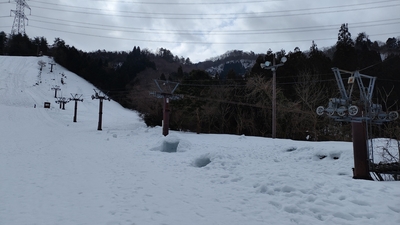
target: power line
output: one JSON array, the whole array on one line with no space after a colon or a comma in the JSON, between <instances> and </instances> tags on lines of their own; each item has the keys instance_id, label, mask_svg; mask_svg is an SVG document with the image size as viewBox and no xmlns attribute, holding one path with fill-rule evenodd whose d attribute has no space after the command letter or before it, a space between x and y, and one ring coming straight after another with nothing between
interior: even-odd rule
<instances>
[{"instance_id":1,"label":"power line","mask_svg":"<svg viewBox=\"0 0 400 225\"><path fill-rule=\"evenodd\" d=\"M377 4L384 2L393 2L391 1L383 1L379 2L361 4L345 5L333 7L308 8L300 9L286 10L266 12L246 13L233 13L225 14L221 13L215 14L189 14L175 13L171 14L163 13L153 13L133 12L133 13L146 15L121 15L102 13L89 12L85 11L77 11L62 9L56 9L47 7L35 6L37 8L52 10L84 14L107 16L118 17L131 18L154 19L195 19L199 19L203 20L210 19L240 19L261 18L286 17L310 15L330 13L335 13L353 11L367 10L372 9L385 8L399 6L400 3L393 4L387 5L381 5L364 7L366 6L364 5ZM315 10L324 10L327 9L334 9L332 10L325 11L309 12ZM162 15L162 17L146 16L147 15ZM359 8L354 8L348 9L353 6L359 6ZM177 17L167 17L164 15L171 16L179 16ZM187 17L192 15L201 17ZM270 15L275 13L281 13L276 15ZM299 13L292 13L294 12L301 12ZM258 15L260 14L267 14L265 15ZM227 17L230 15L232 17ZM128 12L131 14L132 12Z\"/></svg>"},{"instance_id":2,"label":"power line","mask_svg":"<svg viewBox=\"0 0 400 225\"><path fill-rule=\"evenodd\" d=\"M150 33L173 34L188 34L186 35L202 34L206 32L210 35L238 35L261 34L270 34L287 33L308 32L330 30L338 27L340 25L331 25L308 27L279 28L271 29L243 30L221 31L198 31L170 30L150 29L132 28L128 27L114 26L108 26L103 24L83 23L84 24L89 24L95 26L99 26L98 28L94 27L86 26L76 25L38 20L30 19L33 21L44 23L51 24L66 26L71 26L83 28L94 29L102 29L101 27L120 28L128 30L121 30L113 29L113 31L127 32L144 33ZM378 21L374 21L354 23L357 26L351 26L354 28L380 26L396 24L400 24L400 17L395 19L390 19ZM376 23L381 22L393 21L394 20L399 20L395 22L385 23ZM80 22L68 21L74 23L78 23Z\"/></svg>"},{"instance_id":3,"label":"power line","mask_svg":"<svg viewBox=\"0 0 400 225\"><path fill-rule=\"evenodd\" d=\"M195 34L203 35L204 32L207 32L207 35L245 35L289 33L312 32L328 30L339 25L326 25L326 26L291 28L285 28L257 30L240 30L220 31L200 31L196 30L192 31L186 30L173 30L151 29L125 27L117 26L121 29L115 29L115 26L110 26L110 31L144 33L158 33L175 35L179 34L190 35L197 35ZM145 42L168 43L202 44L255 44L299 42L312 41L310 40L292 40L284 41L286 40L272 41L244 42L235 42L223 43L194 41L192 42L171 41L161 40L152 40L136 38L129 38L113 37L102 35L95 35L55 29L41 27L30 25L35 28L57 31L61 32L96 37ZM367 5L385 3L390 3L394 1L378 1L380 2L366 3L363 5L357 4L314 8L306 9L286 10L266 12L262 12L260 13L295 12L302 12L306 10L331 9L339 8L347 6L361 6L365 8L358 8L359 10L383 7L389 7L394 5L377 6L366 8L363 6ZM83 24L88 24L89 26L75 25L69 25L76 27L92 29L103 29L103 27L107 27L107 25L72 21L40 16L34 16L41 18L49 19L53 21L36 20L32 20L40 23L55 24L57 25L68 26L68 24L53 22L54 21L62 21ZM399 18L394 18L392 19L380 20L365 22L354 23L356 28L359 27L365 27L378 26L391 25L400 23ZM58 5L68 7L75 7L80 9L99 10L102 9L89 8L56 4L52 3L54 5ZM334 40L334 38L321 38L313 40L317 41ZM208 15L230 15L228 14L205 14ZM377 35L386 35L389 33L381 34L374 34ZM310 12L313 13L326 13L324 12ZM34 1L32 2L44 3L40 1ZM280 15L271 15L275 17ZM105 14L97 14L98 15L107 15ZM353 11L358 9L350 9ZM285 17L289 15L281 15ZM394 31L396 35L399 33ZM87 12L79 12L82 13L89 13ZM91 27L90 26L97 26L99 27ZM388 34L393 35L394 33L390 33ZM247 15L248 13L242 14ZM310 14L309 12L305 14Z\"/></svg>"},{"instance_id":4,"label":"power line","mask_svg":"<svg viewBox=\"0 0 400 225\"><path fill-rule=\"evenodd\" d=\"M62 4L34 1L37 2L48 5L52 5L87 10L106 11L113 12L134 14L155 15L161 15L166 16L164 15L183 16L224 16L229 15L237 17L243 15L266 14L283 13L285 15L292 12L322 10L328 9L345 8L353 7L357 6L374 5L384 3L393 2L397 2L397 0L384 0L386 1L372 2L360 4L352 4L335 6L317 7L313 8L293 9L283 10L271 11L249 12L245 12L223 13L186 13L178 12L180 13L154 12L131 11L121 10L109 10L98 8L94 8L75 6L66 5ZM48 9L52 10L54 8L48 8L37 6L35 6L39 8ZM70 12L76 12L78 11L74 11L64 10ZM391 7L389 6L377 6L380 7ZM86 11L85 12L77 12L79 13L87 13ZM58 10L60 9L55 9Z\"/></svg>"},{"instance_id":5,"label":"power line","mask_svg":"<svg viewBox=\"0 0 400 225\"><path fill-rule=\"evenodd\" d=\"M237 30L216 31L208 30L196 30L190 31L190 34L197 33L205 33L203 32L212 33L231 33L236 34L242 32L259 32L272 31L270 32L280 31L303 30L315 28L321 28L321 30L325 30L324 28L328 27L337 28L341 24L330 24L332 25L310 26L300 27L278 28L265 29ZM176 29L169 30L161 29L149 29L130 27L109 25L90 23L79 21L65 20L57 18L53 18L41 16L32 15L33 17L37 17L54 21L59 21L97 26L102 27L109 27L127 29L145 33L150 32L168 32L181 33L188 32L188 30ZM384 23L376 24L372 24L369 26L386 25L396 24L400 22L400 18L394 18L392 19L378 20L358 22L353 22L351 26L358 28L358 27L367 27L371 23L385 22L392 21L398 21L396 22ZM50 22L38 20L31 20L33 21L61 25L69 25L67 24L63 24L54 22ZM76 27L80 25L72 25ZM361 24L365 24L364 26Z\"/></svg>"},{"instance_id":6,"label":"power line","mask_svg":"<svg viewBox=\"0 0 400 225\"><path fill-rule=\"evenodd\" d=\"M301 42L322 41L331 40L335 40L338 38L314 38L299 40L290 40L268 41L261 41L227 42L211 42L189 41L168 41L159 39L157 40L142 39L130 38L115 37L93 34L86 34L79 32L75 32L55 29L42 27L33 25L30 25L30 27L33 27L46 30L72 34L87 36L91 37L104 38L118 40L123 40L143 42L156 43L162 43L185 44L203 44L226 45L231 45L248 44L246 45L255 44L267 44L286 43ZM370 36L385 35L397 35L399 34L398 30L393 32L387 33L374 34L370 34Z\"/></svg>"},{"instance_id":7,"label":"power line","mask_svg":"<svg viewBox=\"0 0 400 225\"><path fill-rule=\"evenodd\" d=\"M233 104L237 105L248 106L258 108L271 109L271 107L269 106L263 106L249 103L241 102L231 101L223 99L210 98L187 95L184 95L185 98L199 99L202 100L213 101L222 103Z\"/></svg>"},{"instance_id":8,"label":"power line","mask_svg":"<svg viewBox=\"0 0 400 225\"><path fill-rule=\"evenodd\" d=\"M171 2L155 2L129 1L125 1L119 0L119 1L99 0L93 0L91 1L99 2L103 2L120 3L139 4L159 5L217 5L236 4L240 4L259 3L264 3L267 1L263 0L259 0L239 1L219 2ZM289 0L270 0L267 2L287 1Z\"/></svg>"},{"instance_id":9,"label":"power line","mask_svg":"<svg viewBox=\"0 0 400 225\"><path fill-rule=\"evenodd\" d=\"M280 43L301 42L306 42L304 41L311 42L312 40L316 41L327 40L336 40L336 38L324 38L304 40L297 40L275 41L262 41L254 42L256 41L240 42L206 42L190 41L184 42L186 41L167 41L158 39L158 40L141 39L129 38L115 37L91 34L85 34L78 32L74 32L62 30L47 28L37 26L33 25L30 25L30 27L33 27L46 30L56 31L66 33L74 34L93 37L106 38L121 40L137 41L142 42L163 43L187 44L215 44L219 45L219 44L223 45L232 44L232 45L239 44L257 44L264 43L262 44Z\"/></svg>"}]
</instances>

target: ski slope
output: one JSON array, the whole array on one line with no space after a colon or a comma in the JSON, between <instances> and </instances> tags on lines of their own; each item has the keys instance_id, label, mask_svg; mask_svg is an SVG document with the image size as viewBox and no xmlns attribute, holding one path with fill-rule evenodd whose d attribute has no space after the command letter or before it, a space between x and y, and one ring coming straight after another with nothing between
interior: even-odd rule
<instances>
[{"instance_id":1,"label":"ski slope","mask_svg":"<svg viewBox=\"0 0 400 225\"><path fill-rule=\"evenodd\" d=\"M160 127L150 128L144 124L137 112L125 109L113 101L104 101L102 131L97 131L99 100L92 100L94 86L58 65L50 72L51 57L18 57L0 56L0 225L11 225L189 225L259 225L272 224L289 225L296 224L391 225L400 224L400 182L379 182L352 179L352 143L342 142L310 142L231 135L198 134L172 131L165 138ZM67 103L65 110L60 109L54 98L55 92L52 88L56 85L60 86L59 96L69 97L73 94L82 94L83 102L78 102L77 123L73 122L74 102ZM164 144L179 141L177 152L169 153L162 151ZM39 64L40 60L47 64L39 77ZM48 109L43 108L44 102L50 102L52 106ZM65 85L60 84L63 73Z\"/></svg>"}]
</instances>

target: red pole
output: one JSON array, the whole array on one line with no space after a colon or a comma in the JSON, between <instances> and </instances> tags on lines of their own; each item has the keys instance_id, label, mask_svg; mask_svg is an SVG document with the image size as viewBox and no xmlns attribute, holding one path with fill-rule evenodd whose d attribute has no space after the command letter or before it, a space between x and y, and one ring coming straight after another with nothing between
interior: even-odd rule
<instances>
[{"instance_id":1,"label":"red pole","mask_svg":"<svg viewBox=\"0 0 400 225\"><path fill-rule=\"evenodd\" d=\"M353 148L354 162L353 175L353 179L359 179L372 180L372 179L369 172L369 166L367 140L366 123L367 122L364 121L360 122L352 122L352 128Z\"/></svg>"},{"instance_id":2,"label":"red pole","mask_svg":"<svg viewBox=\"0 0 400 225\"><path fill-rule=\"evenodd\" d=\"M169 98L166 96L164 96L164 101L163 124L163 135L166 136L168 135L169 131L169 111L170 113L169 104Z\"/></svg>"},{"instance_id":3,"label":"red pole","mask_svg":"<svg viewBox=\"0 0 400 225\"><path fill-rule=\"evenodd\" d=\"M75 100L75 102L74 115L73 122L77 122L77 100Z\"/></svg>"},{"instance_id":4,"label":"red pole","mask_svg":"<svg viewBox=\"0 0 400 225\"><path fill-rule=\"evenodd\" d=\"M102 98L98 99L100 100L99 109L99 117L98 126L98 130L102 130L102 117L103 111L102 113L103 104L103 100Z\"/></svg>"}]
</instances>

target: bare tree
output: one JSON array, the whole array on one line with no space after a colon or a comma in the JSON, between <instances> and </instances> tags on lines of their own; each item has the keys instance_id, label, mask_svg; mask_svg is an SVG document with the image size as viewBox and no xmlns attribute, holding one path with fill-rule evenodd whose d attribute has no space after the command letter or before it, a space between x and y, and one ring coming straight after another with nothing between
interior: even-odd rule
<instances>
[{"instance_id":1,"label":"bare tree","mask_svg":"<svg viewBox=\"0 0 400 225\"><path fill-rule=\"evenodd\" d=\"M318 136L318 132L317 125L319 120L318 116L315 112L315 109L322 103L328 99L324 85L321 85L320 80L318 75L314 74L310 71L303 71L299 73L298 80L294 87L301 106L300 111L298 115L299 119L303 124L302 126L298 125L297 127L301 127L306 130L302 131L304 132L308 131L315 140Z\"/></svg>"},{"instance_id":2,"label":"bare tree","mask_svg":"<svg viewBox=\"0 0 400 225\"><path fill-rule=\"evenodd\" d=\"M396 121L389 122L384 125L383 134L384 137L387 138L385 146L380 146L378 151L378 153L386 163L391 163L395 162L400 163L400 123L397 119ZM378 90L378 92L381 97L384 108L388 111L393 109L397 109L397 100L393 102L389 101L391 95L394 89L394 86L389 92L384 88ZM399 169L400 171L400 166Z\"/></svg>"}]
</instances>

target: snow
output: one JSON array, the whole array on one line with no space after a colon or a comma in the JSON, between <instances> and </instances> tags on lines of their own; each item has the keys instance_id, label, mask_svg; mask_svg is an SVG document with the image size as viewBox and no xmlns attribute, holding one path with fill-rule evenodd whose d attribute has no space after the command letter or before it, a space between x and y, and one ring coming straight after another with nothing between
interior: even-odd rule
<instances>
[{"instance_id":1,"label":"snow","mask_svg":"<svg viewBox=\"0 0 400 225\"><path fill-rule=\"evenodd\" d=\"M97 131L99 100L91 100L94 86L56 64L50 73L49 63L53 61L47 57L14 57L0 56L0 224L11 225L68 225L72 224L135 225L157 224L161 225L193 225L228 224L233 225L290 224L340 224L353 225L400 224L400 183L359 180L352 179L353 158L351 142L310 142L232 135L198 134L186 132L171 131L167 137L163 137L161 127L148 128L135 111L125 109L113 101L104 101L102 131ZM74 93L82 94L83 102L78 102L77 123L73 122L74 102L67 103L65 110L60 109L54 98L53 85L61 86L58 96L70 97ZM38 60L45 61L47 65L39 78ZM43 102L51 102L51 109L44 109ZM65 85L60 84L61 72L65 75ZM174 144L178 144L176 151L170 151Z\"/></svg>"}]
</instances>

